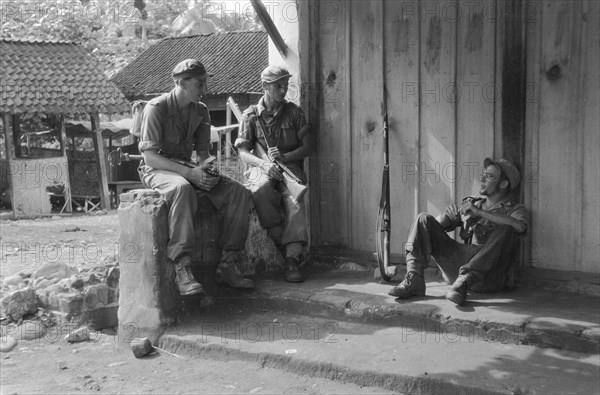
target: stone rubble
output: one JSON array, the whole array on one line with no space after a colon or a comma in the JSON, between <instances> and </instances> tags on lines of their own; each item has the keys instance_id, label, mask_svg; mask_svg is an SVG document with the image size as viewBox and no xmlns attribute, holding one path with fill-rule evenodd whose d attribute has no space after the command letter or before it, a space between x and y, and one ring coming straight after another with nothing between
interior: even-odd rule
<instances>
[{"instance_id":1,"label":"stone rubble","mask_svg":"<svg viewBox=\"0 0 600 395\"><path fill-rule=\"evenodd\" d=\"M99 330L117 325L117 317L120 273L118 263L113 259L105 259L101 265L94 267L74 267L58 262L50 262L41 266L33 273L22 273L8 276L0 282L0 316L2 332L2 350L10 350L15 346L5 340L8 332L15 341L37 339L45 336L49 328L55 325L68 322L84 322ZM79 332L67 335L68 338L84 341L90 338L88 329L87 337L81 327Z\"/></svg>"}]
</instances>

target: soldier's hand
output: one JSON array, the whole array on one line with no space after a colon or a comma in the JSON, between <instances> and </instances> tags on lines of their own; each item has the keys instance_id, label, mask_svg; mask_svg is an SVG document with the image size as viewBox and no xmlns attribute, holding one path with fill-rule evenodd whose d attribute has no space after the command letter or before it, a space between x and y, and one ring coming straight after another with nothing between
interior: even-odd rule
<instances>
[{"instance_id":1,"label":"soldier's hand","mask_svg":"<svg viewBox=\"0 0 600 395\"><path fill-rule=\"evenodd\" d=\"M191 170L187 178L194 185L205 191L210 191L219 181L219 177L215 177L210 175L204 170L200 166Z\"/></svg>"},{"instance_id":2,"label":"soldier's hand","mask_svg":"<svg viewBox=\"0 0 600 395\"><path fill-rule=\"evenodd\" d=\"M281 157L282 155L277 147L272 147L270 148L269 148L267 153L270 160L274 161L276 159Z\"/></svg>"},{"instance_id":3,"label":"soldier's hand","mask_svg":"<svg viewBox=\"0 0 600 395\"><path fill-rule=\"evenodd\" d=\"M264 164L265 168L265 172L267 175L269 179L274 179L278 181L282 181L283 177L281 173L276 164L268 162Z\"/></svg>"},{"instance_id":4,"label":"soldier's hand","mask_svg":"<svg viewBox=\"0 0 600 395\"><path fill-rule=\"evenodd\" d=\"M452 204L448 206L447 206L444 214L450 219L454 219L459 218L459 209L457 205L456 204Z\"/></svg>"},{"instance_id":5,"label":"soldier's hand","mask_svg":"<svg viewBox=\"0 0 600 395\"><path fill-rule=\"evenodd\" d=\"M460 213L463 215L479 215L477 214L478 210L478 207L470 200L465 200L462 204L460 208Z\"/></svg>"}]
</instances>

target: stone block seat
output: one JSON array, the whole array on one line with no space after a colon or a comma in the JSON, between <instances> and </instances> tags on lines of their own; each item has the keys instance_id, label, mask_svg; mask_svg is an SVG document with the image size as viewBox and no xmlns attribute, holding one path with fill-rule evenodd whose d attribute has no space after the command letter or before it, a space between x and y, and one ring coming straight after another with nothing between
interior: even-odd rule
<instances>
[{"instance_id":1,"label":"stone block seat","mask_svg":"<svg viewBox=\"0 0 600 395\"><path fill-rule=\"evenodd\" d=\"M172 265L167 264L166 249L168 238L168 208L166 202L159 192L149 189L135 189L121 195L118 212L120 227L120 240L119 265L121 270L119 288L119 337L125 339L142 336L157 339L166 326L174 322L182 305L182 299L177 290L174 279L175 275ZM215 210L204 195L198 195L199 205L196 234L197 247L192 257L194 264L192 268L195 276L211 293L215 287L213 276L221 256L221 252L216 242L223 230ZM246 275L253 274L258 270L278 270L283 263L283 259L264 229L260 225L253 205L251 205L249 220L249 234L246 245L246 261L241 270Z\"/></svg>"}]
</instances>

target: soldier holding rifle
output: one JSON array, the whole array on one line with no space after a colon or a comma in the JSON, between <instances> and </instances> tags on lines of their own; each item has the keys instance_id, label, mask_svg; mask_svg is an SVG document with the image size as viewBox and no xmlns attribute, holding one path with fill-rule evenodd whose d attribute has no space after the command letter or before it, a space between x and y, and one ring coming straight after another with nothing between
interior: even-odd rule
<instances>
[{"instance_id":1,"label":"soldier holding rifle","mask_svg":"<svg viewBox=\"0 0 600 395\"><path fill-rule=\"evenodd\" d=\"M286 256L285 279L289 282L302 282L303 277L298 268L303 258L303 249L309 240L302 197L305 191L306 175L303 170L303 162L311 150L309 130L304 113L301 108L285 99L291 74L283 67L269 66L261 74L262 87L265 93L256 105L252 105L244 112L239 136L235 144L243 161L253 167L249 173L252 194L260 222L278 247Z\"/></svg>"},{"instance_id":2,"label":"soldier holding rifle","mask_svg":"<svg viewBox=\"0 0 600 395\"><path fill-rule=\"evenodd\" d=\"M167 259L175 266L177 287L182 295L205 294L203 286L195 279L190 269L192 253L196 245L194 227L198 202L196 195L198 190L205 194L224 222L224 231L218 244L223 250L222 259L217 269L216 280L238 288L253 288L253 281L241 277L239 268L244 258L244 251L248 230L248 215L250 194L241 184L219 178L207 173L202 167L188 167L168 158L190 162L192 151L196 150L198 163L209 157L210 141L210 117L207 107L200 101L207 90L207 78L213 75L207 73L202 63L195 59L188 59L177 64L173 71L174 89L150 101L144 109L142 119L140 148L143 158L139 170L142 182L148 187L159 191L166 199L169 209L169 239L167 247Z\"/></svg>"}]
</instances>

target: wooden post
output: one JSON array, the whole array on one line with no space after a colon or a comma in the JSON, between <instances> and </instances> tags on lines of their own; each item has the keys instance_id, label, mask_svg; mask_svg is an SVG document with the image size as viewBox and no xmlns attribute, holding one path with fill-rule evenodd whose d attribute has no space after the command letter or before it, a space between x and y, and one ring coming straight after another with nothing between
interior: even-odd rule
<instances>
[{"instance_id":1,"label":"wooden post","mask_svg":"<svg viewBox=\"0 0 600 395\"><path fill-rule=\"evenodd\" d=\"M231 149L231 130L230 130L226 132L225 147L225 153L226 167L230 167ZM232 113L231 109L227 104L226 106L226 124L227 126L231 125L232 117Z\"/></svg>"},{"instance_id":2,"label":"wooden post","mask_svg":"<svg viewBox=\"0 0 600 395\"><path fill-rule=\"evenodd\" d=\"M101 201L101 209L111 210L109 192L107 179L106 160L104 152L103 140L100 125L99 117L97 112L93 113L90 113L91 125L93 134L93 138L95 146L95 157L97 165L98 178L99 182L99 193Z\"/></svg>"},{"instance_id":3,"label":"wooden post","mask_svg":"<svg viewBox=\"0 0 600 395\"><path fill-rule=\"evenodd\" d=\"M282 58L286 58L287 54L287 46L261 0L250 0L257 14L269 36L275 45L280 54L281 54Z\"/></svg>"},{"instance_id":4,"label":"wooden post","mask_svg":"<svg viewBox=\"0 0 600 395\"><path fill-rule=\"evenodd\" d=\"M13 114L12 117L12 124L13 128L12 133L12 138L14 149L14 157L16 158L20 158L21 156L20 133L20 115L18 114Z\"/></svg>"},{"instance_id":5,"label":"wooden post","mask_svg":"<svg viewBox=\"0 0 600 395\"><path fill-rule=\"evenodd\" d=\"M4 112L3 116L4 132L5 141L6 159L10 160L14 158L12 146L12 139L10 130L11 124L11 118L9 114Z\"/></svg>"},{"instance_id":6,"label":"wooden post","mask_svg":"<svg viewBox=\"0 0 600 395\"><path fill-rule=\"evenodd\" d=\"M66 160L67 165L66 170L66 180L64 185L64 189L65 207L66 211L70 213L72 212L72 208L71 191L69 170L68 159L66 151L67 149L66 145L67 141L65 121L64 115L60 115L59 118L60 130L60 134L61 154Z\"/></svg>"}]
</instances>

